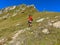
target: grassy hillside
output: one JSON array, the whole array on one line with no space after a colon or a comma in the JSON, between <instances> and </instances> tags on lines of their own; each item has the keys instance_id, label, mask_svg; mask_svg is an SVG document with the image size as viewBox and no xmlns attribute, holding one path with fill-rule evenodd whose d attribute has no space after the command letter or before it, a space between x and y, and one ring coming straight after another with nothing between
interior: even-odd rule
<instances>
[{"instance_id":1,"label":"grassy hillside","mask_svg":"<svg viewBox=\"0 0 60 45\"><path fill-rule=\"evenodd\" d=\"M60 13L56 12L39 12L33 7L35 6L27 6L23 4L24 5L14 7L9 7L7 10L6 8L1 10L0 11L2 11L2 13L0 15L0 45L59 45L60 43L60 28L57 28L52 25L49 25L50 23L53 24L56 22L60 21ZM29 14L31 14L33 17L33 21L32 25L34 25L32 27L28 27L27 20ZM40 19L45 19L39 22L35 22ZM45 29L49 30L45 33L44 30ZM15 7L13 8L15 9L9 9L11 8ZM47 33L48 32L50 33Z\"/></svg>"}]
</instances>

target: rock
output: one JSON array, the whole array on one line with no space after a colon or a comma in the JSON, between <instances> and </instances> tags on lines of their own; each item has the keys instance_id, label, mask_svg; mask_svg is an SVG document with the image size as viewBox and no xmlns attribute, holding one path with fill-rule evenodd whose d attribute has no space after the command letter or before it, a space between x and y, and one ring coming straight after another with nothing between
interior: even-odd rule
<instances>
[{"instance_id":1,"label":"rock","mask_svg":"<svg viewBox=\"0 0 60 45\"><path fill-rule=\"evenodd\" d=\"M48 29L44 29L41 31L45 34L49 34L50 33Z\"/></svg>"},{"instance_id":2,"label":"rock","mask_svg":"<svg viewBox=\"0 0 60 45\"><path fill-rule=\"evenodd\" d=\"M16 24L16 26L19 26L21 24Z\"/></svg>"},{"instance_id":3,"label":"rock","mask_svg":"<svg viewBox=\"0 0 60 45\"><path fill-rule=\"evenodd\" d=\"M17 10L14 12L19 12L21 10Z\"/></svg>"},{"instance_id":4,"label":"rock","mask_svg":"<svg viewBox=\"0 0 60 45\"><path fill-rule=\"evenodd\" d=\"M56 21L58 22L53 23L53 27L60 28L60 21Z\"/></svg>"},{"instance_id":5,"label":"rock","mask_svg":"<svg viewBox=\"0 0 60 45\"><path fill-rule=\"evenodd\" d=\"M48 22L48 25L50 26L54 25L50 22Z\"/></svg>"},{"instance_id":6,"label":"rock","mask_svg":"<svg viewBox=\"0 0 60 45\"><path fill-rule=\"evenodd\" d=\"M5 8L4 12L9 12L7 11L12 10L16 8L16 6L12 6L14 7L9 7Z\"/></svg>"},{"instance_id":7,"label":"rock","mask_svg":"<svg viewBox=\"0 0 60 45\"><path fill-rule=\"evenodd\" d=\"M17 13L15 13L11 16L13 17L17 15Z\"/></svg>"},{"instance_id":8,"label":"rock","mask_svg":"<svg viewBox=\"0 0 60 45\"><path fill-rule=\"evenodd\" d=\"M46 17L46 19L49 19L49 17Z\"/></svg>"},{"instance_id":9,"label":"rock","mask_svg":"<svg viewBox=\"0 0 60 45\"><path fill-rule=\"evenodd\" d=\"M33 32L30 33L33 34Z\"/></svg>"},{"instance_id":10,"label":"rock","mask_svg":"<svg viewBox=\"0 0 60 45\"><path fill-rule=\"evenodd\" d=\"M40 29L41 29L41 27L37 27Z\"/></svg>"},{"instance_id":11,"label":"rock","mask_svg":"<svg viewBox=\"0 0 60 45\"><path fill-rule=\"evenodd\" d=\"M58 18L60 16L55 16L55 18Z\"/></svg>"},{"instance_id":12,"label":"rock","mask_svg":"<svg viewBox=\"0 0 60 45\"><path fill-rule=\"evenodd\" d=\"M6 44L4 43L8 40L4 38L3 37L0 41L0 45Z\"/></svg>"},{"instance_id":13,"label":"rock","mask_svg":"<svg viewBox=\"0 0 60 45\"><path fill-rule=\"evenodd\" d=\"M30 30L30 28L26 28L26 30Z\"/></svg>"},{"instance_id":14,"label":"rock","mask_svg":"<svg viewBox=\"0 0 60 45\"><path fill-rule=\"evenodd\" d=\"M9 17L9 13L5 15L1 18L3 19L7 19Z\"/></svg>"},{"instance_id":15,"label":"rock","mask_svg":"<svg viewBox=\"0 0 60 45\"><path fill-rule=\"evenodd\" d=\"M9 7L5 8L4 12L5 11L8 11Z\"/></svg>"},{"instance_id":16,"label":"rock","mask_svg":"<svg viewBox=\"0 0 60 45\"><path fill-rule=\"evenodd\" d=\"M33 4L31 5L26 6L29 7L33 6L35 9L35 6Z\"/></svg>"},{"instance_id":17,"label":"rock","mask_svg":"<svg viewBox=\"0 0 60 45\"><path fill-rule=\"evenodd\" d=\"M0 11L0 15L1 14L4 12Z\"/></svg>"},{"instance_id":18,"label":"rock","mask_svg":"<svg viewBox=\"0 0 60 45\"><path fill-rule=\"evenodd\" d=\"M36 21L37 22L41 22L46 18L42 18Z\"/></svg>"},{"instance_id":19,"label":"rock","mask_svg":"<svg viewBox=\"0 0 60 45\"><path fill-rule=\"evenodd\" d=\"M52 20L50 21L53 23L56 21Z\"/></svg>"},{"instance_id":20,"label":"rock","mask_svg":"<svg viewBox=\"0 0 60 45\"><path fill-rule=\"evenodd\" d=\"M25 10L25 8L22 8L22 10Z\"/></svg>"},{"instance_id":21,"label":"rock","mask_svg":"<svg viewBox=\"0 0 60 45\"><path fill-rule=\"evenodd\" d=\"M16 6L13 6L12 8L11 6L9 10L12 10L16 8Z\"/></svg>"}]
</instances>

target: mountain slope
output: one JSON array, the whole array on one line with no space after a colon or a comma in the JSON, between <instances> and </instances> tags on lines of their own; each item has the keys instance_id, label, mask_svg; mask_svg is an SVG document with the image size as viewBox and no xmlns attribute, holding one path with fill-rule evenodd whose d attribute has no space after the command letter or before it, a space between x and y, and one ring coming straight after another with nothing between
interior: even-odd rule
<instances>
[{"instance_id":1,"label":"mountain slope","mask_svg":"<svg viewBox=\"0 0 60 45\"><path fill-rule=\"evenodd\" d=\"M0 12L0 45L59 45L60 41L60 37L59 39L60 35L60 25L59 27L60 24L60 13L54 12L38 12L35 8L34 6L27 6L23 4L24 5L16 6L8 7L4 9L3 8ZM33 17L33 24L32 22L33 26L32 27L28 27L27 20L29 14L31 14ZM58 21L59 23L59 24L57 23ZM58 26L55 26L56 25Z\"/></svg>"}]
</instances>

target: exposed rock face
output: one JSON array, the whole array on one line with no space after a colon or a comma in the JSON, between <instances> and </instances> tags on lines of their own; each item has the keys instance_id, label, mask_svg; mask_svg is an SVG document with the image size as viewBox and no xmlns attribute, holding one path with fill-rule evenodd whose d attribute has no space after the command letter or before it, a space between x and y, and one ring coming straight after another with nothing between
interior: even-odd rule
<instances>
[{"instance_id":1,"label":"exposed rock face","mask_svg":"<svg viewBox=\"0 0 60 45\"><path fill-rule=\"evenodd\" d=\"M8 10L12 10L16 8L16 6L12 6L14 7L9 7L5 8L6 12Z\"/></svg>"},{"instance_id":2,"label":"exposed rock face","mask_svg":"<svg viewBox=\"0 0 60 45\"><path fill-rule=\"evenodd\" d=\"M53 22L53 26L57 28L60 28L60 21L58 21L54 23Z\"/></svg>"},{"instance_id":3,"label":"exposed rock face","mask_svg":"<svg viewBox=\"0 0 60 45\"><path fill-rule=\"evenodd\" d=\"M16 8L16 6L14 6L9 9L12 10Z\"/></svg>"}]
</instances>

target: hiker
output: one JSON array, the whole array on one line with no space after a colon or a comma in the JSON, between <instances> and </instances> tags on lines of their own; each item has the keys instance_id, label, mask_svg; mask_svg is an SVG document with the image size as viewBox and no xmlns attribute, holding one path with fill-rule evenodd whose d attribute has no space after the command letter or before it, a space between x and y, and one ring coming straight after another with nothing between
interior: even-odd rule
<instances>
[{"instance_id":1,"label":"hiker","mask_svg":"<svg viewBox=\"0 0 60 45\"><path fill-rule=\"evenodd\" d=\"M29 15L28 20L28 26L31 27L32 26L32 22L33 20L32 15Z\"/></svg>"}]
</instances>

